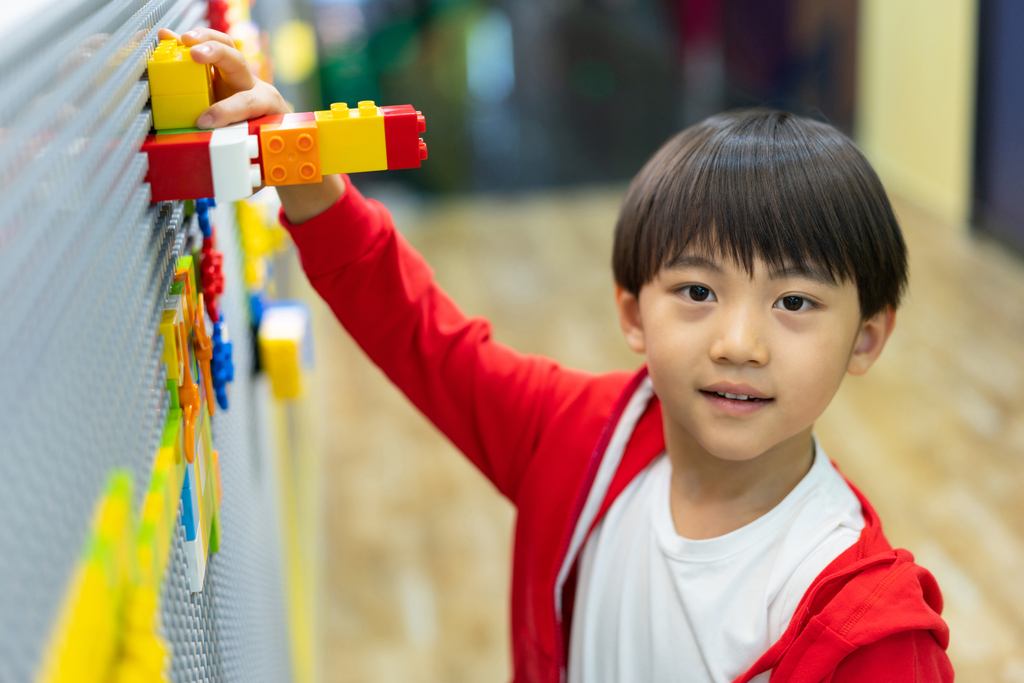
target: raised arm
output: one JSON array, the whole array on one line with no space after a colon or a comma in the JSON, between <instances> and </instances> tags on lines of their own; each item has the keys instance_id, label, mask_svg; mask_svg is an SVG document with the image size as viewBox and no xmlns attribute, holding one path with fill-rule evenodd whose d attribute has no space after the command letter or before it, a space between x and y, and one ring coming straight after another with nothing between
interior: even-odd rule
<instances>
[{"instance_id":1,"label":"raised arm","mask_svg":"<svg viewBox=\"0 0 1024 683\"><path fill-rule=\"evenodd\" d=\"M518 484L546 424L559 406L583 391L592 378L583 373L566 370L550 359L520 354L492 340L490 323L481 318L467 318L433 279L433 271L395 229L390 215L380 203L364 199L345 177L344 196L327 211L298 226L283 215L282 220L294 239L309 280L364 351L432 422L507 496L515 501Z\"/></svg>"}]
</instances>

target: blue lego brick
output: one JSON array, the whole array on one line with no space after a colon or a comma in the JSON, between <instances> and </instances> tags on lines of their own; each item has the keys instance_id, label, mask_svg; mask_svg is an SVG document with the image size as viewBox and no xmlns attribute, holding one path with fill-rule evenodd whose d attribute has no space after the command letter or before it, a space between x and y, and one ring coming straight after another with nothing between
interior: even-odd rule
<instances>
[{"instance_id":1,"label":"blue lego brick","mask_svg":"<svg viewBox=\"0 0 1024 683\"><path fill-rule=\"evenodd\" d=\"M182 507L182 524L185 529L186 537L186 541L194 541L197 536L199 515L197 493L193 484L195 478L194 463L189 463L186 467L184 482L181 495Z\"/></svg>"}]
</instances>

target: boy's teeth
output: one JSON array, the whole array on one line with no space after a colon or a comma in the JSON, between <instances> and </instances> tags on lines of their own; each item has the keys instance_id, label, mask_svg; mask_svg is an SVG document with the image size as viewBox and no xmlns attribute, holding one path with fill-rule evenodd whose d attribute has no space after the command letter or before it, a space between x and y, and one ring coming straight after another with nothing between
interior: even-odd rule
<instances>
[{"instance_id":1,"label":"boy's teeth","mask_svg":"<svg viewBox=\"0 0 1024 683\"><path fill-rule=\"evenodd\" d=\"M726 392L715 392L719 395L729 399L745 400L749 400L750 397L747 395L739 395L733 394Z\"/></svg>"}]
</instances>

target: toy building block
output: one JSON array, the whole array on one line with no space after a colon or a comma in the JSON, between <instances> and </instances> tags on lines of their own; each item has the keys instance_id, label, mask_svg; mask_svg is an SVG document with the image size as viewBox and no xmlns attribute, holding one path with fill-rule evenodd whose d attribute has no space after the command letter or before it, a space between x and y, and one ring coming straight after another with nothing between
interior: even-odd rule
<instances>
[{"instance_id":1,"label":"toy building block","mask_svg":"<svg viewBox=\"0 0 1024 683\"><path fill-rule=\"evenodd\" d=\"M178 395L182 413L184 437L184 452L186 460L191 464L195 458L195 448L196 420L200 418L201 404L198 385L192 380L193 370L191 361L186 359L182 380L178 388Z\"/></svg>"},{"instance_id":2,"label":"toy building block","mask_svg":"<svg viewBox=\"0 0 1024 683\"><path fill-rule=\"evenodd\" d=\"M264 310L259 324L258 335L260 364L270 377L275 397L279 399L295 398L301 395L303 386L303 370L310 362L309 314L304 304L297 302L276 302Z\"/></svg>"},{"instance_id":3,"label":"toy building block","mask_svg":"<svg viewBox=\"0 0 1024 683\"><path fill-rule=\"evenodd\" d=\"M214 329L212 337L213 343L213 356L211 362L211 370L215 394L219 406L224 410L228 410L228 400L226 384L234 380L234 369L232 357L233 346L228 337L227 325L224 321L214 322Z\"/></svg>"},{"instance_id":4,"label":"toy building block","mask_svg":"<svg viewBox=\"0 0 1024 683\"><path fill-rule=\"evenodd\" d=\"M219 503L219 464L215 460L212 444L209 416L204 413L200 417L195 448L195 459L186 468L180 495L182 507L182 525L185 531L185 547L190 590L199 593L203 588L209 552L213 552L212 535L216 532L219 540L220 529L215 526Z\"/></svg>"},{"instance_id":5,"label":"toy building block","mask_svg":"<svg viewBox=\"0 0 1024 683\"><path fill-rule=\"evenodd\" d=\"M146 137L141 150L148 155L148 167L146 181L150 183L152 202L213 197L219 201L230 202L250 196L262 183L259 166L252 161L258 157L259 146L256 136L247 134L247 124L242 123L211 131L187 130L180 132L164 132Z\"/></svg>"},{"instance_id":6,"label":"toy building block","mask_svg":"<svg viewBox=\"0 0 1024 683\"><path fill-rule=\"evenodd\" d=\"M115 666L121 634L121 618L128 588L135 579L134 531L131 510L131 474L124 470L115 470L109 478L105 493L97 507L84 558L75 571L50 640L38 680L44 683L104 683Z\"/></svg>"},{"instance_id":7,"label":"toy building block","mask_svg":"<svg viewBox=\"0 0 1024 683\"><path fill-rule=\"evenodd\" d=\"M153 201L162 201L214 197L219 201L235 201L247 197L262 183L276 186L319 182L324 174L417 168L427 156L427 146L418 135L425 131L425 117L410 105L378 107L371 101L361 101L356 109L349 109L345 103L333 103L330 110L265 116L210 132L191 128L169 130L147 137L142 149L150 157L147 176Z\"/></svg>"},{"instance_id":8,"label":"toy building block","mask_svg":"<svg viewBox=\"0 0 1024 683\"><path fill-rule=\"evenodd\" d=\"M193 331L195 356L201 365L201 372L204 381L206 402L210 415L214 415L214 389L211 368L211 361L213 357L213 347L211 337L206 333L204 296L201 292L198 296L198 304L196 310L196 317Z\"/></svg>"},{"instance_id":9,"label":"toy building block","mask_svg":"<svg viewBox=\"0 0 1024 683\"><path fill-rule=\"evenodd\" d=\"M328 174L383 170L388 168L383 114L373 101L361 101L356 109L349 109L346 103L333 103L329 111L315 111L316 123L322 139L323 172Z\"/></svg>"},{"instance_id":10,"label":"toy building block","mask_svg":"<svg viewBox=\"0 0 1024 683\"><path fill-rule=\"evenodd\" d=\"M418 135L426 130L425 118L421 112L416 110L411 105L381 106L384 120L384 130L386 142L387 168L391 170L421 167L421 160L427 159L427 145Z\"/></svg>"},{"instance_id":11,"label":"toy building block","mask_svg":"<svg viewBox=\"0 0 1024 683\"><path fill-rule=\"evenodd\" d=\"M120 656L113 674L109 680L113 683L162 683L167 680L168 648L158 633L158 604L157 589L150 586L135 586L128 593L124 608L124 631Z\"/></svg>"},{"instance_id":12,"label":"toy building block","mask_svg":"<svg viewBox=\"0 0 1024 683\"><path fill-rule=\"evenodd\" d=\"M195 274L194 261L191 255L180 256L176 265L174 280L175 283L182 282L184 286L186 327L188 333L191 334L197 300L196 296L198 291Z\"/></svg>"},{"instance_id":13,"label":"toy building block","mask_svg":"<svg viewBox=\"0 0 1024 683\"><path fill-rule=\"evenodd\" d=\"M141 150L148 155L148 168L145 180L150 184L152 202L215 196L214 181L210 161L209 145L213 134L209 132L189 132L161 135L151 135L146 137Z\"/></svg>"},{"instance_id":14,"label":"toy building block","mask_svg":"<svg viewBox=\"0 0 1024 683\"><path fill-rule=\"evenodd\" d=\"M301 121L303 122L266 124L261 126L259 136L264 178L267 185L278 186L321 182L322 178L320 166L320 156L318 128L315 122Z\"/></svg>"},{"instance_id":15,"label":"toy building block","mask_svg":"<svg viewBox=\"0 0 1024 683\"><path fill-rule=\"evenodd\" d=\"M164 341L163 360L167 368L167 378L177 381L183 375L183 355L184 351L182 347L179 332L181 326L176 319L178 309L164 307L159 327L159 331Z\"/></svg>"},{"instance_id":16,"label":"toy building block","mask_svg":"<svg viewBox=\"0 0 1024 683\"><path fill-rule=\"evenodd\" d=\"M259 156L259 145L255 135L249 136L247 123L241 123L214 130L209 145L209 162L213 179L213 196L217 201L226 202L236 201L252 195L254 189L262 184L260 166L251 162Z\"/></svg>"},{"instance_id":17,"label":"toy building block","mask_svg":"<svg viewBox=\"0 0 1024 683\"><path fill-rule=\"evenodd\" d=\"M194 126L198 118L214 101L210 66L192 61L189 48L172 39L160 41L148 64L153 116L153 127L157 130L185 128Z\"/></svg>"},{"instance_id":18,"label":"toy building block","mask_svg":"<svg viewBox=\"0 0 1024 683\"><path fill-rule=\"evenodd\" d=\"M173 530L177 520L178 503L182 487L185 465L181 452L181 410L172 410L165 428L163 438L154 461L150 485L143 503L138 540L138 560L140 583L158 590L165 570L173 539Z\"/></svg>"},{"instance_id":19,"label":"toy building block","mask_svg":"<svg viewBox=\"0 0 1024 683\"><path fill-rule=\"evenodd\" d=\"M376 107L373 101L360 101L356 109L351 109L344 103L333 103L329 111L315 111L317 125L321 136L322 173L330 174L420 167L421 160L427 157L426 146L418 134L425 131L425 117L410 105Z\"/></svg>"},{"instance_id":20,"label":"toy building block","mask_svg":"<svg viewBox=\"0 0 1024 683\"><path fill-rule=\"evenodd\" d=\"M305 122L315 121L315 116L313 112L301 112L285 114L267 115L247 121L249 135L259 136L260 131L262 126L274 124L295 124ZM254 161L264 169L262 153L259 153Z\"/></svg>"}]
</instances>

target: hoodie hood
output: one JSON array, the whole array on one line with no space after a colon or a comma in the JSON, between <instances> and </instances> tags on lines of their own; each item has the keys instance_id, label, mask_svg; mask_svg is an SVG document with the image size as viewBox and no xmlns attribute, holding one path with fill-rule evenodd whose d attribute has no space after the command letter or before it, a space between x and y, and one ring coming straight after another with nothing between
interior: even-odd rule
<instances>
[{"instance_id":1,"label":"hoodie hood","mask_svg":"<svg viewBox=\"0 0 1024 683\"><path fill-rule=\"evenodd\" d=\"M843 659L858 649L904 631L930 631L943 651L948 645L950 631L940 615L943 603L937 583L929 571L915 564L911 552L901 549L893 550L884 536L876 513L861 492L850 484L861 503L866 524L858 542L842 553L820 574L801 600L785 633L736 683L745 683L762 672L774 669L771 680L795 683L816 683L827 679Z\"/></svg>"}]
</instances>

